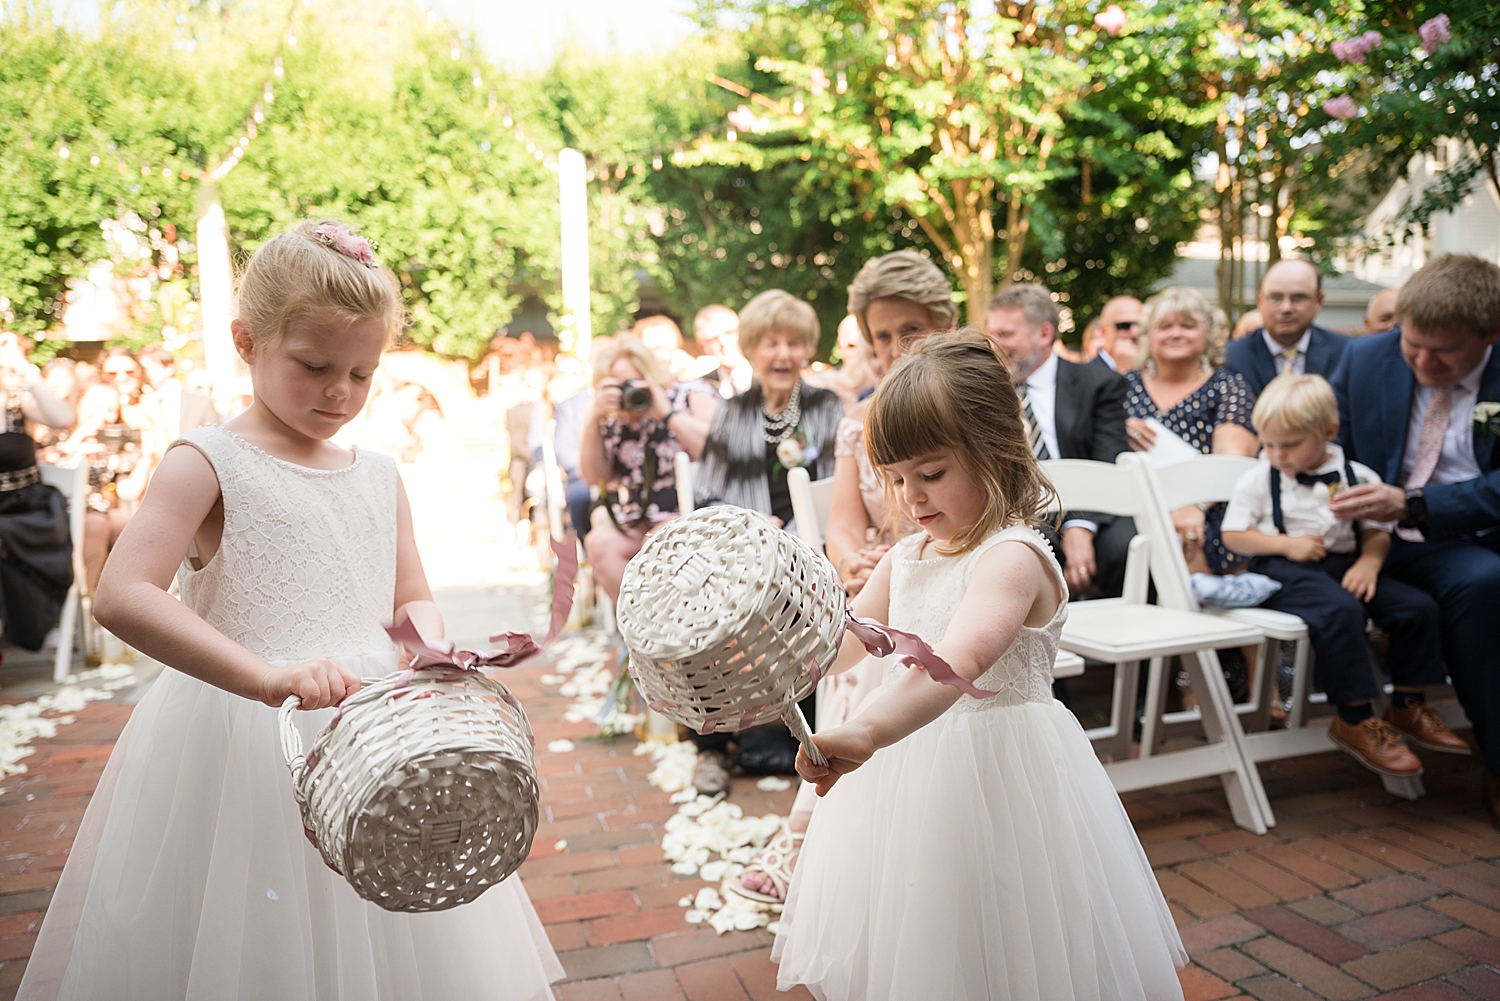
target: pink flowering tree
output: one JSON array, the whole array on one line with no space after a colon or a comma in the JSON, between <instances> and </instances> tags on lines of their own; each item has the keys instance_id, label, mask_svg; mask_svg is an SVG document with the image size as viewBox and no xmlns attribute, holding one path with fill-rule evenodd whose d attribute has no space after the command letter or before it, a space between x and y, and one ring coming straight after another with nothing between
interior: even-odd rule
<instances>
[{"instance_id":1,"label":"pink flowering tree","mask_svg":"<svg viewBox=\"0 0 1500 1001\"><path fill-rule=\"evenodd\" d=\"M1321 107L1326 117L1317 156L1317 168L1343 180L1341 198L1331 199L1324 213L1328 237L1348 229L1350 218L1362 212L1405 172L1413 155L1440 148L1457 151L1457 157L1447 157L1440 179L1404 208L1397 225L1424 225L1433 214L1456 206L1479 185L1489 184L1500 197L1500 7L1488 0L1408 4L1377 0L1362 6L1363 22L1329 45L1325 69L1337 83Z\"/></svg>"}]
</instances>

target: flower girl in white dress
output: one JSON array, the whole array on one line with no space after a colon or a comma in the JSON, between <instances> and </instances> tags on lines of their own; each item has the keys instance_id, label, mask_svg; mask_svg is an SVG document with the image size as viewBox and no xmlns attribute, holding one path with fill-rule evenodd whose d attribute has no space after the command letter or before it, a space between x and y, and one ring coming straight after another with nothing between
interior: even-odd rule
<instances>
[{"instance_id":1,"label":"flower girl in white dress","mask_svg":"<svg viewBox=\"0 0 1500 1001\"><path fill-rule=\"evenodd\" d=\"M847 724L813 737L831 765L820 769L801 753L798 770L827 798L812 817L773 948L782 990L804 983L819 1000L941 998L945 1001L1164 1001L1183 997L1175 970L1187 961L1167 907L1121 803L1075 717L1051 696L1051 669L1066 612L1066 584L1048 546L1031 526L1050 490L1032 454L1013 383L989 340L976 332L928 338L889 373L868 409L866 441L902 509L924 530L901 541L883 558L854 602L854 611L926 638L956 672L995 696L978 700L934 681L920 668L893 667L882 694ZM865 649L848 636L834 671L863 658Z\"/></svg>"},{"instance_id":2,"label":"flower girl in white dress","mask_svg":"<svg viewBox=\"0 0 1500 1001\"><path fill-rule=\"evenodd\" d=\"M363 407L381 352L403 317L396 279L374 261L370 245L338 222L306 223L260 248L241 279L233 338L254 379L254 404L226 427L202 427L174 443L107 565L94 608L100 622L138 649L167 665L131 716L92 799L20 988L19 997L127 1001L456 1001L546 999L563 973L519 879L508 880L469 905L432 914L390 913L360 898L306 840L279 744L276 708L291 694L302 696L304 740L309 742L360 677L392 672L399 653L381 628L396 616L408 615L428 637L444 631L414 543L409 505L391 458L361 450L345 451L328 440ZM181 603L166 591L175 573L181 585Z\"/></svg>"}]
</instances>

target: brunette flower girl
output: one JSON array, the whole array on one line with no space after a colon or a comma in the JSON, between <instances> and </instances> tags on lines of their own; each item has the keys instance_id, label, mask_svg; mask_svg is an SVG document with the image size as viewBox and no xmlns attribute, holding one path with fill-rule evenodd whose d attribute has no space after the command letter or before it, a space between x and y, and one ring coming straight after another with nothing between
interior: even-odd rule
<instances>
[{"instance_id":1,"label":"brunette flower girl","mask_svg":"<svg viewBox=\"0 0 1500 1001\"><path fill-rule=\"evenodd\" d=\"M1050 489L1031 452L1017 396L1005 367L984 335L964 333L929 337L894 367L874 397L866 419L866 444L901 508L922 529L887 552L852 605L856 613L920 635L958 672L994 697L976 699L935 681L919 668L893 667L880 696L848 723L813 737L831 765L817 768L799 753L799 771L827 797L812 817L773 948L782 990L804 983L819 1000L943 998L947 1001L1164 1001L1183 997L1175 969L1187 961L1171 917L1124 809L1075 717L1052 696L1051 672L1066 611L1067 585L1048 546L1032 526ZM833 670L844 670L866 654L850 635Z\"/></svg>"},{"instance_id":2,"label":"brunette flower girl","mask_svg":"<svg viewBox=\"0 0 1500 1001\"><path fill-rule=\"evenodd\" d=\"M199 428L173 443L106 567L94 610L101 624L166 667L131 716L88 808L18 996L121 1001L272 999L279 1001L545 1000L562 971L518 878L506 881L467 906L428 914L390 913L360 898L306 840L279 745L276 708L291 694L302 698L303 739L309 741L360 678L393 671L398 654L381 626L407 615L430 637L444 628L416 550L407 498L390 457L337 447L328 440L362 408L383 349L403 318L398 286L364 240L336 221L306 222L257 250L240 281L233 343L253 374L254 405L227 425ZM167 592L175 573L183 601Z\"/></svg>"}]
</instances>

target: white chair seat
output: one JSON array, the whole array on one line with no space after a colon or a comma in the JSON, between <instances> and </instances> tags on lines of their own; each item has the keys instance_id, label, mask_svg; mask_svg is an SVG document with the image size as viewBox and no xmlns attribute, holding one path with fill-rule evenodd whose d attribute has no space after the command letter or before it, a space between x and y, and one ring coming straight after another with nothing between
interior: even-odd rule
<instances>
[{"instance_id":1,"label":"white chair seat","mask_svg":"<svg viewBox=\"0 0 1500 1001\"><path fill-rule=\"evenodd\" d=\"M1258 629L1267 637L1284 641L1306 640L1308 632L1305 622L1296 615L1260 607L1225 609L1203 607L1204 612L1246 624Z\"/></svg>"},{"instance_id":2,"label":"white chair seat","mask_svg":"<svg viewBox=\"0 0 1500 1001\"><path fill-rule=\"evenodd\" d=\"M1053 674L1054 680L1064 678L1075 677L1083 675L1085 668L1085 662L1083 658L1064 650L1059 649L1054 663Z\"/></svg>"},{"instance_id":3,"label":"white chair seat","mask_svg":"<svg viewBox=\"0 0 1500 1001\"><path fill-rule=\"evenodd\" d=\"M1151 605L1127 603L1122 599L1103 599L1072 604L1063 631L1061 644L1064 649L1088 658L1114 663L1186 654L1205 649L1218 649L1258 643L1262 634L1256 626L1240 624L1231 619Z\"/></svg>"}]
</instances>

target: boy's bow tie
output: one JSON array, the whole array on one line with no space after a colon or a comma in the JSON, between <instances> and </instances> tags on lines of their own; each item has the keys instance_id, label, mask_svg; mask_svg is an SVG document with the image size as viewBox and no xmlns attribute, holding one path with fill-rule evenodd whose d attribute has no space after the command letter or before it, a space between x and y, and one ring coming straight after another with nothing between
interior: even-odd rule
<instances>
[{"instance_id":1,"label":"boy's bow tie","mask_svg":"<svg viewBox=\"0 0 1500 1001\"><path fill-rule=\"evenodd\" d=\"M1320 483L1331 486L1339 484L1341 480L1341 474L1336 470L1320 474L1298 473L1295 478L1300 485L1311 486Z\"/></svg>"}]
</instances>

